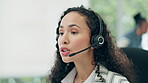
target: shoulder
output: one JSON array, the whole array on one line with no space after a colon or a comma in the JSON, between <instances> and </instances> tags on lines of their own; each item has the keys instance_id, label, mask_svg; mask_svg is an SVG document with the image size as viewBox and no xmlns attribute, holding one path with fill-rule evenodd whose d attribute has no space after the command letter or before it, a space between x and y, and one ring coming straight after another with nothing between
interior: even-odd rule
<instances>
[{"instance_id":1,"label":"shoulder","mask_svg":"<svg viewBox=\"0 0 148 83\"><path fill-rule=\"evenodd\" d=\"M118 73L110 71L104 67L102 66L101 65L100 71L100 75L104 78L105 82L100 82L103 80L99 80L102 78L100 77L99 77L96 75L94 82L95 83L128 83L130 82L126 79L127 78Z\"/></svg>"},{"instance_id":2,"label":"shoulder","mask_svg":"<svg viewBox=\"0 0 148 83\"><path fill-rule=\"evenodd\" d=\"M125 77L120 74L115 72L109 71L107 76L107 80L108 82L106 83L129 83L127 79L125 78L127 77Z\"/></svg>"}]
</instances>

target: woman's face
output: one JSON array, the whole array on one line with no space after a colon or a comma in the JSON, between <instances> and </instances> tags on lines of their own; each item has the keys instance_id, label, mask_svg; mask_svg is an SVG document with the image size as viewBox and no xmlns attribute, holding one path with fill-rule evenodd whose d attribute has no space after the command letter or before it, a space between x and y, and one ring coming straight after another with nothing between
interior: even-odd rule
<instances>
[{"instance_id":1,"label":"woman's face","mask_svg":"<svg viewBox=\"0 0 148 83\"><path fill-rule=\"evenodd\" d=\"M79 59L83 57L87 57L87 55L90 55L90 51L92 51L92 49L90 49L75 55L76 56L69 57L69 54L71 54L79 51L85 48L90 46L90 30L86 23L84 16L83 16L76 12L71 12L69 13L63 17L63 18L59 27L59 33L60 35L58 39L58 44L60 51L61 56L63 61L67 63L70 62L74 62L74 61Z\"/></svg>"}]
</instances>

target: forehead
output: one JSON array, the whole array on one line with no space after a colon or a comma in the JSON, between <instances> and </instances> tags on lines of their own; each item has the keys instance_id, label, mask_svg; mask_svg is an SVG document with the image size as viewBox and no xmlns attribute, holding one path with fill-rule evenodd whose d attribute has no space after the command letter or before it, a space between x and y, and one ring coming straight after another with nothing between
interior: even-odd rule
<instances>
[{"instance_id":1,"label":"forehead","mask_svg":"<svg viewBox=\"0 0 148 83\"><path fill-rule=\"evenodd\" d=\"M74 23L85 23L86 21L85 16L82 16L80 13L76 12L71 12L67 14L63 17L63 18L61 22L61 24L65 24L73 22Z\"/></svg>"},{"instance_id":2,"label":"forehead","mask_svg":"<svg viewBox=\"0 0 148 83\"><path fill-rule=\"evenodd\" d=\"M81 31L85 32L90 33L90 29L87 24L86 21L85 17L86 19L86 17L76 12L71 12L67 14L66 14L61 21L59 28L63 28L72 27L74 25L81 29Z\"/></svg>"}]
</instances>

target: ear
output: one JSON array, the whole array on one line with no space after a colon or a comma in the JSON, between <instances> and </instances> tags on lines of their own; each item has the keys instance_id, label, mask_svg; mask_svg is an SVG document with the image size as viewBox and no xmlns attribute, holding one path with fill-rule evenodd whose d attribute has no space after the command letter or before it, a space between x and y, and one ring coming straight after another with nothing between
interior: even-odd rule
<instances>
[{"instance_id":1,"label":"ear","mask_svg":"<svg viewBox=\"0 0 148 83\"><path fill-rule=\"evenodd\" d=\"M94 47L91 47L91 49L94 49Z\"/></svg>"}]
</instances>

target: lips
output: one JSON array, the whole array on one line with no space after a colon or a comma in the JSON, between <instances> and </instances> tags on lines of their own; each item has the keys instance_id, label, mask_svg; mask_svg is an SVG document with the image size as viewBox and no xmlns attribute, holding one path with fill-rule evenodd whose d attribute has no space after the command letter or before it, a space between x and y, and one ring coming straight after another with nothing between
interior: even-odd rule
<instances>
[{"instance_id":1,"label":"lips","mask_svg":"<svg viewBox=\"0 0 148 83\"><path fill-rule=\"evenodd\" d=\"M69 49L65 47L61 47L60 50L61 54L65 56L69 54L70 52L70 50Z\"/></svg>"}]
</instances>

